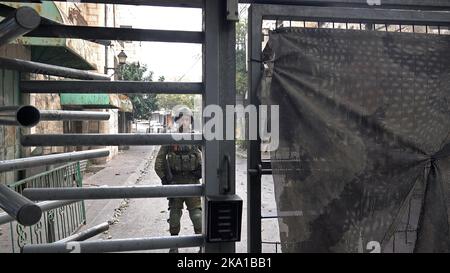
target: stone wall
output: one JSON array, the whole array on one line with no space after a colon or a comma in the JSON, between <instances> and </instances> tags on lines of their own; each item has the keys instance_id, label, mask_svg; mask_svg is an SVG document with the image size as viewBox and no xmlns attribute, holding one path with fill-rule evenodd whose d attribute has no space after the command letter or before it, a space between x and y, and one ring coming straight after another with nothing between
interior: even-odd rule
<instances>
[{"instance_id":1,"label":"stone wall","mask_svg":"<svg viewBox=\"0 0 450 273\"><path fill-rule=\"evenodd\" d=\"M30 129L21 129L20 127L10 126L4 126L0 125L0 160L7 160L20 157L26 153L26 149L22 148L19 141L21 132L26 134ZM18 86L19 84L20 76L19 72L5 69L0 69L0 106L4 106L21 105L29 102L21 97ZM31 53L29 49L20 45L11 44L0 47L0 57L5 57L18 58L28 60L31 58ZM18 177L18 173L13 171L13 172L0 173L0 184L10 183L16 181Z\"/></svg>"}]
</instances>

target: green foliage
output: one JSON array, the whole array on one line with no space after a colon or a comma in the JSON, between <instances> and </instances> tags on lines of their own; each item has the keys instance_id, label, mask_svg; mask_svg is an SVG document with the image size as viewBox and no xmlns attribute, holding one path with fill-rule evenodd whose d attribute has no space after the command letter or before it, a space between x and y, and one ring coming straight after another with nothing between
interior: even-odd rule
<instances>
[{"instance_id":1,"label":"green foliage","mask_svg":"<svg viewBox=\"0 0 450 273\"><path fill-rule=\"evenodd\" d=\"M190 109L194 109L194 95L174 94L157 94L156 97L157 102L158 106L159 109L172 110L175 106L180 105L184 105L190 108ZM164 81L166 77L162 76L159 79L159 81Z\"/></svg>"},{"instance_id":2,"label":"green foliage","mask_svg":"<svg viewBox=\"0 0 450 273\"><path fill-rule=\"evenodd\" d=\"M236 88L237 94L243 95L247 92L248 88L247 73L247 66L246 62L247 56L246 57L247 45L247 21L240 21L236 26Z\"/></svg>"},{"instance_id":3,"label":"green foliage","mask_svg":"<svg viewBox=\"0 0 450 273\"><path fill-rule=\"evenodd\" d=\"M236 147L242 150L246 151L247 149L247 141L245 140L237 139L236 142Z\"/></svg>"},{"instance_id":4,"label":"green foliage","mask_svg":"<svg viewBox=\"0 0 450 273\"><path fill-rule=\"evenodd\" d=\"M194 109L194 95L176 94L157 94L156 97L159 109L173 110L174 106L180 105L184 105L190 108L190 109Z\"/></svg>"},{"instance_id":5,"label":"green foliage","mask_svg":"<svg viewBox=\"0 0 450 273\"><path fill-rule=\"evenodd\" d=\"M133 110L134 118L141 119L148 119L150 116L152 111L154 111L158 108L157 105L156 94L129 94L130 99L133 104ZM127 64L121 66L120 71L120 76L121 80L132 81L152 81L153 75L153 71L147 71L147 66L134 62L135 63Z\"/></svg>"}]
</instances>

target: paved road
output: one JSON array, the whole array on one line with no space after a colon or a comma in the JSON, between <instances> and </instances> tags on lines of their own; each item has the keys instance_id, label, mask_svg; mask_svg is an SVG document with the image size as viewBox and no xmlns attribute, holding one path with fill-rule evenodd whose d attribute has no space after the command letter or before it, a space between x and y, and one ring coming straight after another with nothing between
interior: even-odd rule
<instances>
[{"instance_id":1,"label":"paved road","mask_svg":"<svg viewBox=\"0 0 450 273\"><path fill-rule=\"evenodd\" d=\"M142 237L165 236L169 235L167 219L168 213L167 199L162 198L146 199L91 200L85 201L87 224L81 230L106 222L113 223L108 231L89 240L131 238ZM100 170L95 173L87 173L83 178L84 187L97 187L103 185L115 186L124 185L160 185L160 181L153 169L155 157L159 147L149 146L135 146L121 153L108 163ZM246 252L247 235L246 204L246 159L238 156L236 160L236 185L237 193L244 201L242 233L242 240L236 244L236 252ZM265 175L262 182L262 214L275 214L276 209L271 178ZM263 220L262 227L263 240L272 242L279 241L278 225L276 220ZM0 240L0 252L11 252L9 233L9 225L3 225ZM183 210L181 235L189 235L194 233L187 210ZM263 244L263 252L275 252L275 244ZM180 249L180 252L197 252L198 248ZM147 251L150 252L167 252L168 250Z\"/></svg>"},{"instance_id":2,"label":"paved road","mask_svg":"<svg viewBox=\"0 0 450 273\"><path fill-rule=\"evenodd\" d=\"M105 201L90 201L86 203L87 209L88 227L108 220L114 223L108 232L94 238L113 239L160 236L169 236L167 218L168 220L167 200L162 198L117 200ZM142 185L160 185L160 181L153 169L154 161L158 147L133 147L111 161L105 169L85 179L84 184L103 185L133 184ZM242 241L237 243L236 252L246 252L246 193L246 159L237 156L236 167L236 178L237 194L244 199L244 206L242 236ZM262 212L274 214L276 210L271 177L263 177ZM279 241L278 226L276 220L263 220L263 241ZM181 223L182 227L180 235L188 235L193 234L193 228L189 218L187 210L184 210ZM263 244L263 252L275 252L275 245L269 244ZM180 252L197 252L199 248L180 249ZM158 250L146 252L167 252L167 250Z\"/></svg>"}]
</instances>

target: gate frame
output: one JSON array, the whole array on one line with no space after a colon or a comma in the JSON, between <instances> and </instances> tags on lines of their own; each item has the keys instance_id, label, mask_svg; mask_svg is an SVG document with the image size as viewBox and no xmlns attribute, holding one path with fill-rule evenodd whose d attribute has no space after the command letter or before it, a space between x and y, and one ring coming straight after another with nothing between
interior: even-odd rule
<instances>
[{"instance_id":1,"label":"gate frame","mask_svg":"<svg viewBox=\"0 0 450 273\"><path fill-rule=\"evenodd\" d=\"M259 84L263 74L264 68L262 61L262 45L263 39L262 26L263 20L284 20L322 22L349 23L384 24L403 25L436 26L450 27L450 6L443 7L439 2L428 6L421 5L422 10L414 10L418 2L395 0L389 1L396 4L395 8L382 6L375 8L368 5L364 8L361 7L362 0L358 5L357 0L347 2L347 6L322 7L325 1L321 0L289 0L282 4L270 4L277 2L273 0L246 0L240 2L259 2L265 4L252 4L248 11L248 61L249 105L255 105L259 115L259 107L261 103L258 98ZM247 252L252 253L262 253L261 214L261 175L272 174L270 161L261 161L261 140L259 134L256 140L249 140L247 148L247 209ZM342 4L346 1L336 1L330 0L328 4ZM399 3L407 3L402 5Z\"/></svg>"},{"instance_id":2,"label":"gate frame","mask_svg":"<svg viewBox=\"0 0 450 273\"><path fill-rule=\"evenodd\" d=\"M105 89L118 88L128 85L128 92L153 93L166 93L203 94L203 106L214 104L225 108L226 105L235 105L235 20L227 18L227 8L237 7L237 1L223 0L192 0L188 1L176 0L134 0L130 1L118 0L82 0L83 3L138 4L149 6L189 7L202 8L203 16L203 32L197 32L141 29L126 29L102 27L62 25L45 22L27 36L58 37L63 34L67 34L74 38L89 40L89 37L123 40L198 43L203 45L202 51L203 67L203 82L194 84L182 83L145 83L145 89L136 90L136 83L125 81L95 81L83 82L86 93L99 92L93 85L99 85ZM195 134L190 134L191 140L175 141L170 134L158 135L136 135L130 134L116 135L84 134L82 135L24 135L21 139L22 146L29 146L32 141L37 146L62 146L71 145L75 142L89 146L95 143L105 144L105 139L109 139L109 143L114 146L126 144L133 145L160 145L178 143L184 143L194 145L202 145L203 161L202 167L204 188L203 197L203 234L192 236L141 238L137 238L142 242L146 243L138 249L153 249L152 244L156 241L161 242L160 247L195 246L201 246L204 252L235 252L235 241L207 243L207 220L209 199L218 198L222 200L232 200L235 196L235 140L216 140L208 141L196 138ZM39 90L25 90L27 85L33 87L39 86L44 87L46 93L59 93L58 89L67 82L59 81L21 81L21 93L39 93ZM110 251L111 247L132 246L136 239L129 239L133 244L127 244L128 240L123 240L104 242L95 242L95 249L99 251ZM39 252L46 250L58 250L56 245L41 244L23 247L23 251L27 250ZM181 186L163 186L171 193ZM155 193L156 187L151 196L166 197L160 194ZM87 242L80 242L80 246L91 245ZM209 119L203 116L203 124ZM69 82L70 89L74 84Z\"/></svg>"}]
</instances>

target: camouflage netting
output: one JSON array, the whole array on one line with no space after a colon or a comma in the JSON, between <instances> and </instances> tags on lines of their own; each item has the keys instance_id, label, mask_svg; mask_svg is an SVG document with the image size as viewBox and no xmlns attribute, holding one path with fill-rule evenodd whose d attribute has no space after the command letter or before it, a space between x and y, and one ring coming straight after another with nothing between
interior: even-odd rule
<instances>
[{"instance_id":1,"label":"camouflage netting","mask_svg":"<svg viewBox=\"0 0 450 273\"><path fill-rule=\"evenodd\" d=\"M273 31L263 55L269 66L262 81L262 103L280 106L280 146L271 156L283 252L366 252L370 241L380 242L382 252L449 252L448 186L450 179L450 113L450 36L391 32L321 29L290 28Z\"/></svg>"}]
</instances>

